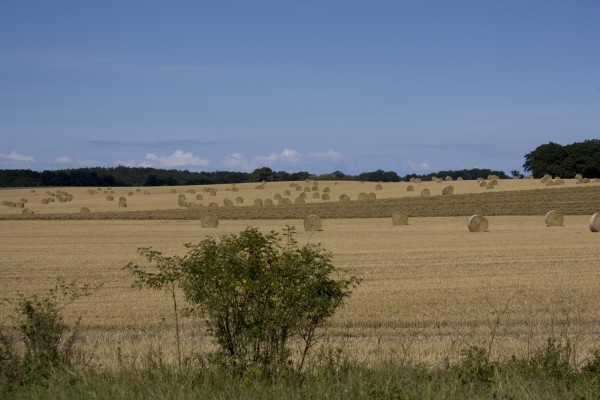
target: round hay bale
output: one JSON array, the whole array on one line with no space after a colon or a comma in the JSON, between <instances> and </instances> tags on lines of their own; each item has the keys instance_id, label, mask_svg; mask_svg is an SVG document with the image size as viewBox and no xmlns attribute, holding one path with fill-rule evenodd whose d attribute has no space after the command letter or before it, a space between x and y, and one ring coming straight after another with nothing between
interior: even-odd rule
<instances>
[{"instance_id":1,"label":"round hay bale","mask_svg":"<svg viewBox=\"0 0 600 400\"><path fill-rule=\"evenodd\" d=\"M196 200L203 200L204 198L202 194L197 194L196 196Z\"/></svg>"},{"instance_id":2,"label":"round hay bale","mask_svg":"<svg viewBox=\"0 0 600 400\"><path fill-rule=\"evenodd\" d=\"M372 192L368 194L368 200L375 200L376 198L376 194Z\"/></svg>"},{"instance_id":3,"label":"round hay bale","mask_svg":"<svg viewBox=\"0 0 600 400\"><path fill-rule=\"evenodd\" d=\"M83 207L80 209L80 213L89 214L91 213L90 209L87 207Z\"/></svg>"},{"instance_id":4,"label":"round hay bale","mask_svg":"<svg viewBox=\"0 0 600 400\"><path fill-rule=\"evenodd\" d=\"M488 219L483 216L478 215L474 215L468 218L468 228L470 232L487 232L488 230Z\"/></svg>"},{"instance_id":5,"label":"round hay bale","mask_svg":"<svg viewBox=\"0 0 600 400\"><path fill-rule=\"evenodd\" d=\"M414 186L412 185L408 185L406 190L409 192L415 191L414 190Z\"/></svg>"},{"instance_id":6,"label":"round hay bale","mask_svg":"<svg viewBox=\"0 0 600 400\"><path fill-rule=\"evenodd\" d=\"M283 195L286 196L291 196L291 194L290 190L284 190L284 191Z\"/></svg>"},{"instance_id":7,"label":"round hay bale","mask_svg":"<svg viewBox=\"0 0 600 400\"><path fill-rule=\"evenodd\" d=\"M574 179L578 180L579 179L583 179L583 178L582 174L576 174Z\"/></svg>"},{"instance_id":8,"label":"round hay bale","mask_svg":"<svg viewBox=\"0 0 600 400\"><path fill-rule=\"evenodd\" d=\"M437 182L438 179L440 179L436 176L432 176L431 179L432 182Z\"/></svg>"},{"instance_id":9,"label":"round hay bale","mask_svg":"<svg viewBox=\"0 0 600 400\"><path fill-rule=\"evenodd\" d=\"M487 188L485 189L494 189L495 186L492 181L491 181L487 183L485 187Z\"/></svg>"},{"instance_id":10,"label":"round hay bale","mask_svg":"<svg viewBox=\"0 0 600 400\"><path fill-rule=\"evenodd\" d=\"M479 186L482 187L486 187L487 185L487 184L483 179L480 183L479 181Z\"/></svg>"},{"instance_id":11,"label":"round hay bale","mask_svg":"<svg viewBox=\"0 0 600 400\"><path fill-rule=\"evenodd\" d=\"M201 226L204 228L214 228L218 227L219 223L218 217L213 213L206 213L201 216Z\"/></svg>"},{"instance_id":12,"label":"round hay bale","mask_svg":"<svg viewBox=\"0 0 600 400\"><path fill-rule=\"evenodd\" d=\"M330 199L330 197L328 193L323 193L321 197L321 200L325 201L329 201Z\"/></svg>"},{"instance_id":13,"label":"round hay bale","mask_svg":"<svg viewBox=\"0 0 600 400\"><path fill-rule=\"evenodd\" d=\"M193 202L187 202L187 208L190 209L197 207L195 206L197 205Z\"/></svg>"},{"instance_id":14,"label":"round hay bale","mask_svg":"<svg viewBox=\"0 0 600 400\"><path fill-rule=\"evenodd\" d=\"M88 190L87 191L88 195L95 195L96 193L97 192L91 189L90 189Z\"/></svg>"},{"instance_id":15,"label":"round hay bale","mask_svg":"<svg viewBox=\"0 0 600 400\"><path fill-rule=\"evenodd\" d=\"M454 179L450 176L446 176L445 179L445 181L451 181Z\"/></svg>"},{"instance_id":16,"label":"round hay bale","mask_svg":"<svg viewBox=\"0 0 600 400\"><path fill-rule=\"evenodd\" d=\"M273 200L271 199L267 199L264 201L264 205L268 206L272 206L273 204Z\"/></svg>"},{"instance_id":17,"label":"round hay bale","mask_svg":"<svg viewBox=\"0 0 600 400\"><path fill-rule=\"evenodd\" d=\"M422 182L421 178L415 178L415 181L413 182L417 183L421 183Z\"/></svg>"},{"instance_id":18,"label":"round hay bale","mask_svg":"<svg viewBox=\"0 0 600 400\"><path fill-rule=\"evenodd\" d=\"M126 208L127 206L126 200L119 200L118 207Z\"/></svg>"},{"instance_id":19,"label":"round hay bale","mask_svg":"<svg viewBox=\"0 0 600 400\"><path fill-rule=\"evenodd\" d=\"M293 182L292 181L289 185L289 187L293 187L292 188L297 186L297 183Z\"/></svg>"},{"instance_id":20,"label":"round hay bale","mask_svg":"<svg viewBox=\"0 0 600 400\"><path fill-rule=\"evenodd\" d=\"M451 185L446 187L442 190L442 195L448 196L446 195L452 195L454 191L454 187Z\"/></svg>"},{"instance_id":21,"label":"round hay bale","mask_svg":"<svg viewBox=\"0 0 600 400\"><path fill-rule=\"evenodd\" d=\"M400 212L394 212L392 215L392 223L394 226L399 225L407 225L408 223L408 216L406 213Z\"/></svg>"},{"instance_id":22,"label":"round hay bale","mask_svg":"<svg viewBox=\"0 0 600 400\"><path fill-rule=\"evenodd\" d=\"M228 198L227 198L223 200L223 203L225 207L233 207L234 203Z\"/></svg>"},{"instance_id":23,"label":"round hay bale","mask_svg":"<svg viewBox=\"0 0 600 400\"><path fill-rule=\"evenodd\" d=\"M412 177L408 180L410 181L408 182L415 183L416 179L417 178Z\"/></svg>"},{"instance_id":24,"label":"round hay bale","mask_svg":"<svg viewBox=\"0 0 600 400\"><path fill-rule=\"evenodd\" d=\"M565 181L561 179L557 179L554 183L556 185L565 185Z\"/></svg>"},{"instance_id":25,"label":"round hay bale","mask_svg":"<svg viewBox=\"0 0 600 400\"><path fill-rule=\"evenodd\" d=\"M138 188L137 187L136 192L141 192L141 190L142 189Z\"/></svg>"},{"instance_id":26,"label":"round hay bale","mask_svg":"<svg viewBox=\"0 0 600 400\"><path fill-rule=\"evenodd\" d=\"M559 211L555 210L550 210L552 211L547 212L544 219L545 222L548 227L557 226L563 226L564 218L563 214Z\"/></svg>"},{"instance_id":27,"label":"round hay bale","mask_svg":"<svg viewBox=\"0 0 600 400\"><path fill-rule=\"evenodd\" d=\"M20 202L16 202L16 207L19 208L24 208L25 204L23 202L19 201Z\"/></svg>"},{"instance_id":28,"label":"round hay bale","mask_svg":"<svg viewBox=\"0 0 600 400\"><path fill-rule=\"evenodd\" d=\"M599 232L600 230L600 213L596 213L592 215L589 221L589 227L592 233L593 232Z\"/></svg>"},{"instance_id":29,"label":"round hay bale","mask_svg":"<svg viewBox=\"0 0 600 400\"><path fill-rule=\"evenodd\" d=\"M231 191L236 192L238 192L238 188L235 186L234 185L231 189Z\"/></svg>"},{"instance_id":30,"label":"round hay bale","mask_svg":"<svg viewBox=\"0 0 600 400\"><path fill-rule=\"evenodd\" d=\"M220 207L219 206L216 202L211 202L208 204L208 208L212 209L216 209Z\"/></svg>"},{"instance_id":31,"label":"round hay bale","mask_svg":"<svg viewBox=\"0 0 600 400\"><path fill-rule=\"evenodd\" d=\"M498 184L498 179L495 178L491 180L490 183L494 185L495 186L499 185Z\"/></svg>"},{"instance_id":32,"label":"round hay bale","mask_svg":"<svg viewBox=\"0 0 600 400\"><path fill-rule=\"evenodd\" d=\"M274 199L277 200L281 199L282 198L281 194L277 193L274 195Z\"/></svg>"},{"instance_id":33,"label":"round hay bale","mask_svg":"<svg viewBox=\"0 0 600 400\"><path fill-rule=\"evenodd\" d=\"M106 195L106 200L109 201L114 201L114 196L110 195L108 195L107 197Z\"/></svg>"},{"instance_id":34,"label":"round hay bale","mask_svg":"<svg viewBox=\"0 0 600 400\"><path fill-rule=\"evenodd\" d=\"M320 199L321 195L320 197L320 193L316 192L314 192L312 196L313 199Z\"/></svg>"},{"instance_id":35,"label":"round hay bale","mask_svg":"<svg viewBox=\"0 0 600 400\"><path fill-rule=\"evenodd\" d=\"M430 197L430 190L428 189L423 189L421 192L421 197Z\"/></svg>"},{"instance_id":36,"label":"round hay bale","mask_svg":"<svg viewBox=\"0 0 600 400\"><path fill-rule=\"evenodd\" d=\"M461 176L460 176L455 180L459 181L463 181L465 179Z\"/></svg>"},{"instance_id":37,"label":"round hay bale","mask_svg":"<svg viewBox=\"0 0 600 400\"><path fill-rule=\"evenodd\" d=\"M239 196L237 198L236 196L235 202L238 204L243 204L244 200L243 197Z\"/></svg>"},{"instance_id":38,"label":"round hay bale","mask_svg":"<svg viewBox=\"0 0 600 400\"><path fill-rule=\"evenodd\" d=\"M548 182L548 181L552 179L552 176L547 174L545 175L541 178L540 182L544 184Z\"/></svg>"},{"instance_id":39,"label":"round hay bale","mask_svg":"<svg viewBox=\"0 0 600 400\"><path fill-rule=\"evenodd\" d=\"M305 204L305 199L301 197L299 197L294 200L294 204Z\"/></svg>"},{"instance_id":40,"label":"round hay bale","mask_svg":"<svg viewBox=\"0 0 600 400\"><path fill-rule=\"evenodd\" d=\"M254 200L253 204L256 206L262 206L263 204L263 200L258 198Z\"/></svg>"},{"instance_id":41,"label":"round hay bale","mask_svg":"<svg viewBox=\"0 0 600 400\"><path fill-rule=\"evenodd\" d=\"M32 216L34 215L34 211L28 208L24 208L22 211L21 215L24 216Z\"/></svg>"},{"instance_id":42,"label":"round hay bale","mask_svg":"<svg viewBox=\"0 0 600 400\"><path fill-rule=\"evenodd\" d=\"M307 196L306 192L301 192L299 195L299 197L303 198L303 199L307 198Z\"/></svg>"},{"instance_id":43,"label":"round hay bale","mask_svg":"<svg viewBox=\"0 0 600 400\"><path fill-rule=\"evenodd\" d=\"M381 191L383 188L381 184L377 184L375 187L376 192L377 191Z\"/></svg>"},{"instance_id":44,"label":"round hay bale","mask_svg":"<svg viewBox=\"0 0 600 400\"><path fill-rule=\"evenodd\" d=\"M545 185L546 187L550 186L554 186L554 182L552 180L548 180Z\"/></svg>"},{"instance_id":45,"label":"round hay bale","mask_svg":"<svg viewBox=\"0 0 600 400\"><path fill-rule=\"evenodd\" d=\"M216 190L211 190L210 192L209 190L209 195L214 197L214 196L218 195L217 194Z\"/></svg>"},{"instance_id":46,"label":"round hay bale","mask_svg":"<svg viewBox=\"0 0 600 400\"><path fill-rule=\"evenodd\" d=\"M342 202L348 202L350 201L350 197L348 195L344 194L342 194L341 196L340 194L339 201Z\"/></svg>"},{"instance_id":47,"label":"round hay bale","mask_svg":"<svg viewBox=\"0 0 600 400\"><path fill-rule=\"evenodd\" d=\"M304 192L310 192L311 191L310 187L306 186L304 189Z\"/></svg>"},{"instance_id":48,"label":"round hay bale","mask_svg":"<svg viewBox=\"0 0 600 400\"><path fill-rule=\"evenodd\" d=\"M325 187L323 190L323 193L330 193L330 191L331 191L329 187Z\"/></svg>"},{"instance_id":49,"label":"round hay bale","mask_svg":"<svg viewBox=\"0 0 600 400\"><path fill-rule=\"evenodd\" d=\"M24 203L27 203L29 201L25 198L21 198L20 201Z\"/></svg>"},{"instance_id":50,"label":"round hay bale","mask_svg":"<svg viewBox=\"0 0 600 400\"><path fill-rule=\"evenodd\" d=\"M443 179L441 178L437 178L436 181L436 183L443 183Z\"/></svg>"},{"instance_id":51,"label":"round hay bale","mask_svg":"<svg viewBox=\"0 0 600 400\"><path fill-rule=\"evenodd\" d=\"M318 191L319 191L319 189L318 185L314 185L311 187L311 191L315 192Z\"/></svg>"},{"instance_id":52,"label":"round hay bale","mask_svg":"<svg viewBox=\"0 0 600 400\"><path fill-rule=\"evenodd\" d=\"M295 188L296 191L301 191L303 190L301 186L299 185L298 184Z\"/></svg>"},{"instance_id":53,"label":"round hay bale","mask_svg":"<svg viewBox=\"0 0 600 400\"><path fill-rule=\"evenodd\" d=\"M318 216L314 215L308 215L304 220L304 225L305 231L320 231L321 229L321 222Z\"/></svg>"},{"instance_id":54,"label":"round hay bale","mask_svg":"<svg viewBox=\"0 0 600 400\"><path fill-rule=\"evenodd\" d=\"M367 193L361 192L358 197L358 200L361 201L365 201L369 200L369 197Z\"/></svg>"},{"instance_id":55,"label":"round hay bale","mask_svg":"<svg viewBox=\"0 0 600 400\"><path fill-rule=\"evenodd\" d=\"M209 187L206 187L202 188L202 190L205 194L206 193L210 192L211 188Z\"/></svg>"},{"instance_id":56,"label":"round hay bale","mask_svg":"<svg viewBox=\"0 0 600 400\"><path fill-rule=\"evenodd\" d=\"M283 197L278 200L278 205L291 205L292 203L292 201L288 198Z\"/></svg>"},{"instance_id":57,"label":"round hay bale","mask_svg":"<svg viewBox=\"0 0 600 400\"><path fill-rule=\"evenodd\" d=\"M43 198L41 201L41 204L48 204L48 200L47 198ZM4 203L3 205L5 205Z\"/></svg>"},{"instance_id":58,"label":"round hay bale","mask_svg":"<svg viewBox=\"0 0 600 400\"><path fill-rule=\"evenodd\" d=\"M485 180L481 177L480 177L478 178L477 179L477 183L480 183Z\"/></svg>"}]
</instances>

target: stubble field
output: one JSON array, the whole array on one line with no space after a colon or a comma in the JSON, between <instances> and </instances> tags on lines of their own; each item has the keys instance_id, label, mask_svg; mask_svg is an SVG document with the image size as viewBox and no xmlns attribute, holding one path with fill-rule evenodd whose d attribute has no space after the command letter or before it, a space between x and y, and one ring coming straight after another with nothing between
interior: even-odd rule
<instances>
[{"instance_id":1,"label":"stubble field","mask_svg":"<svg viewBox=\"0 0 600 400\"><path fill-rule=\"evenodd\" d=\"M150 188L157 191L147 196L132 189L114 188L118 191L132 190L127 209L117 210L116 204L107 205L103 194L87 194L86 189L63 188L74 193L73 201L40 206L34 218L21 219L13 208L3 207L0 223L0 293L7 298L19 292L38 293L52 286L58 278L104 284L97 292L65 309L70 322L81 314L83 347L102 365L116 364L118 355L135 358L154 348L174 356L174 331L168 296L162 293L130 289L133 278L121 269L130 261L142 262L135 250L141 246L152 246L168 255L184 253L183 243L200 241L208 235L236 233L248 226L257 226L261 231L280 230L285 225L297 226L299 243L318 242L333 253L336 265L364 279L347 303L325 327L330 345L342 347L349 357L372 364L388 358L409 358L435 366L446 358L454 359L469 345L489 346L495 358L530 353L550 336L569 338L580 361L600 346L600 236L587 229L588 209L599 208L596 183L583 188L568 181L564 188L545 188L537 181L501 181L496 191L503 188L513 197L541 189L545 199L536 215L510 215L512 208L500 213L489 212L489 233L469 233L464 215L449 213L461 207L468 211L465 201L485 190L472 181L436 184L431 182L421 184L437 190L452 183L456 187L453 206L446 205L448 216L421 216L413 212L407 226L393 226L387 212L402 203L381 206L387 202L414 197L421 210L436 209L418 197L420 191L406 192L407 183L386 184L377 192L374 184L341 182L330 186L334 208L341 193L347 193L354 201L360 192L376 192L378 200L362 203L355 218L327 218L321 232L303 232L301 219L275 213L274 218L242 219L244 214L227 217L226 207L219 207L221 221L218 228L204 230L197 219L134 220L112 215L104 219L69 220L65 215L78 215L81 207L119 213L176 209L178 195L193 188L177 188L177 195L168 188ZM584 211L566 215L563 227L546 227L543 217L555 193L569 199L568 204L586 203ZM244 197L246 206L254 198L271 196L290 188L286 182L263 190L238 184L239 192L231 192L231 186L218 188L216 199ZM185 352L206 351L211 345L198 321L186 319L183 328ZM29 189L0 191L1 200L36 196ZM363 217L371 207L384 207L379 218ZM11 309L6 303L0 310L0 320L4 324ZM475 203L483 208L510 200L485 203L481 196ZM64 216L47 221L41 217L51 214ZM296 213L308 211L307 204L298 206ZM38 197L48 189L36 189ZM231 208L238 211L244 204Z\"/></svg>"}]
</instances>

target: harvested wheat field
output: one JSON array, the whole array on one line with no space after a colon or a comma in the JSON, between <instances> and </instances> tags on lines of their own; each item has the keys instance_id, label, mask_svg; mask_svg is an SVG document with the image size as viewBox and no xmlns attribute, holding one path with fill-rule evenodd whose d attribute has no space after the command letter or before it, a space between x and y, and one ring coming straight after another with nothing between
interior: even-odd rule
<instances>
[{"instance_id":1,"label":"harvested wheat field","mask_svg":"<svg viewBox=\"0 0 600 400\"><path fill-rule=\"evenodd\" d=\"M303 231L303 219L228 219L219 214L218 228L202 228L200 219L176 220L0 220L0 290L3 297L45 290L54 284L57 278L104 284L90 297L81 299L65 310L71 322L81 314L83 347L103 365L115 365L118 352L123 357L141 357L150 349L159 349L174 356L174 331L168 295L162 293L130 288L133 278L121 269L130 261L142 262L135 252L139 246L152 246L168 255L184 253L183 243L199 241L208 235L236 233L250 225L264 231L279 230L287 224L296 226L298 243L319 242L333 253L336 265L364 279L351 298L326 327L329 343L343 348L348 356L368 363L390 358L409 358L435 366L446 358L455 359L467 345L490 345L494 357L529 353L550 335L570 337L577 357L583 358L600 343L600 234L590 232L588 225L591 213L576 215L565 213L563 226L549 228L543 220L548 207L534 216L486 216L489 222L488 232L469 233L466 216L410 217L408 225L394 226L389 215L384 218L351 218L321 219L321 231ZM185 319L183 329L185 352L208 350L211 345L197 321ZM0 312L4 322L11 306L4 304ZM164 190L171 202L177 203L177 195ZM137 193L127 199L128 208L134 206ZM453 182L455 193L460 193L461 182ZM243 204L252 203L258 189ZM236 194L245 197L242 184ZM74 207L78 216L83 204ZM334 189L331 185L332 198L338 198Z\"/></svg>"}]
</instances>

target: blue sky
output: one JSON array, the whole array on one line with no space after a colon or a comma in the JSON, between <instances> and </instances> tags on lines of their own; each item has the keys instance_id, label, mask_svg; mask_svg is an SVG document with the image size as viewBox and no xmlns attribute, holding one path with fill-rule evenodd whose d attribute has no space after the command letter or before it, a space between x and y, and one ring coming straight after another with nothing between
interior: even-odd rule
<instances>
[{"instance_id":1,"label":"blue sky","mask_svg":"<svg viewBox=\"0 0 600 400\"><path fill-rule=\"evenodd\" d=\"M250 171L261 166L290 171L358 173L382 168L403 174L478 167L507 171L521 168L525 154L549 140L564 144L600 137L600 1L509 0L505 1L284 1L43 1L1 0L0 9L0 168L53 169L124 165L211 171L224 170Z\"/></svg>"}]
</instances>

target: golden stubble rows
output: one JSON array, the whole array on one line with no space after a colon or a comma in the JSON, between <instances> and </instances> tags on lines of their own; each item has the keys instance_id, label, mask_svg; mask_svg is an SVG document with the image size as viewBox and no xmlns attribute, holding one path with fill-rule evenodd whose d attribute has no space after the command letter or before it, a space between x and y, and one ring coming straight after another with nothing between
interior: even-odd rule
<instances>
[{"instance_id":1,"label":"golden stubble rows","mask_svg":"<svg viewBox=\"0 0 600 400\"><path fill-rule=\"evenodd\" d=\"M322 232L302 232L302 220L225 220L215 229L201 229L199 221L0 221L0 290L3 297L11 297L17 292L38 293L53 285L57 278L104 284L93 296L83 299L65 310L69 321L82 314L84 347L103 364L115 363L117 349L127 356L140 355L150 348L161 348L168 354L174 354L174 333L168 297L163 293L131 289L132 277L121 269L130 261L142 262L135 250L141 246L151 246L168 254L184 254L183 243L200 241L208 235L236 233L248 226L256 226L263 231L280 230L286 224L297 226L299 243L318 242L333 253L336 265L365 280L326 327L330 344L343 347L349 356L365 362L374 362L390 356L408 357L434 365L445 357L455 358L468 345L488 345L491 337L495 335L492 351L496 357L530 352L550 335L568 336L577 343L579 356L583 357L600 344L600 236L589 232L586 216L567 216L563 227L546 228L542 217L489 217L490 228L488 233L468 233L465 217L411 218L408 226L392 226L390 218L324 220ZM211 346L198 321L185 320L183 349L204 351ZM4 306L0 313L4 322L11 308Z\"/></svg>"}]
</instances>

